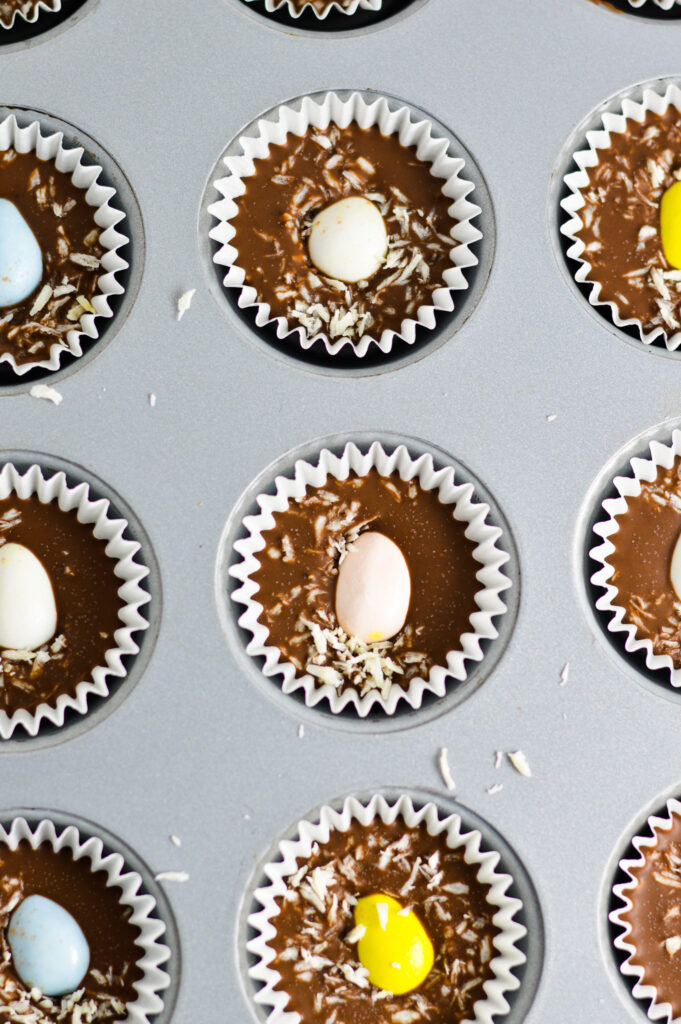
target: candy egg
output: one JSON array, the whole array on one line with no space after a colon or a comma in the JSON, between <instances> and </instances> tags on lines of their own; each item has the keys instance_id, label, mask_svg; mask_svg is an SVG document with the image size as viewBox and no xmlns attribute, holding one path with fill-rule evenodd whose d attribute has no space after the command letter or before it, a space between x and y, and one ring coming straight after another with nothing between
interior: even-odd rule
<instances>
[{"instance_id":1,"label":"candy egg","mask_svg":"<svg viewBox=\"0 0 681 1024\"><path fill-rule=\"evenodd\" d=\"M358 943L358 953L361 964L368 970L371 983L377 987L398 994L403 994L417 988L425 979L433 966L434 958L433 946L421 922L411 909L403 908L397 900L385 894L377 894L358 899L354 913L356 926L364 926L364 932Z\"/></svg>"},{"instance_id":2,"label":"candy egg","mask_svg":"<svg viewBox=\"0 0 681 1024\"><path fill-rule=\"evenodd\" d=\"M660 236L664 255L670 266L676 269L681 269L681 181L677 181L663 194L660 204Z\"/></svg>"},{"instance_id":3,"label":"candy egg","mask_svg":"<svg viewBox=\"0 0 681 1024\"><path fill-rule=\"evenodd\" d=\"M16 305L30 296L40 283L43 272L43 262L41 249L33 232L16 206L8 200L0 198L0 308Z\"/></svg>"},{"instance_id":4,"label":"candy egg","mask_svg":"<svg viewBox=\"0 0 681 1024\"><path fill-rule=\"evenodd\" d=\"M680 533L675 545L672 555L670 566L670 580L674 591L678 599L681 601L681 533Z\"/></svg>"},{"instance_id":5,"label":"candy egg","mask_svg":"<svg viewBox=\"0 0 681 1024\"><path fill-rule=\"evenodd\" d=\"M370 278L383 264L387 252L388 236L382 215L373 203L362 197L351 197L332 204L319 212L312 222L309 239L309 252L311 260L322 273L331 278L351 283Z\"/></svg>"},{"instance_id":6,"label":"candy egg","mask_svg":"<svg viewBox=\"0 0 681 1024\"><path fill-rule=\"evenodd\" d=\"M7 936L13 960L13 966L23 983L28 987L37 987L47 996L61 996L74 992L82 982L89 968L90 952L86 938L76 920L60 905L40 895L31 895L24 900L11 916Z\"/></svg>"},{"instance_id":7,"label":"candy egg","mask_svg":"<svg viewBox=\"0 0 681 1024\"><path fill-rule=\"evenodd\" d=\"M55 633L57 625L57 610L53 588L48 574L39 559L25 546L11 542L0 546L0 648L24 650L34 650L50 640Z\"/></svg>"},{"instance_id":8,"label":"candy egg","mask_svg":"<svg viewBox=\"0 0 681 1024\"><path fill-rule=\"evenodd\" d=\"M400 548L389 538L377 532L369 531L362 534L348 547L339 567L335 599L336 616L341 627L348 635L354 636L367 643L385 640L396 635L403 627L408 613L411 596L411 580L408 566Z\"/></svg>"}]
</instances>

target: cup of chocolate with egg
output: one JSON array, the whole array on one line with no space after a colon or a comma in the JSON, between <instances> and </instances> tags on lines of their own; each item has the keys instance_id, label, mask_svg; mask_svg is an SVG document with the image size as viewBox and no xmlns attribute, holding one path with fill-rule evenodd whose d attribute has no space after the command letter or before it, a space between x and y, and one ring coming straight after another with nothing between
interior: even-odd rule
<instances>
[{"instance_id":1,"label":"cup of chocolate with egg","mask_svg":"<svg viewBox=\"0 0 681 1024\"><path fill-rule=\"evenodd\" d=\"M309 14L316 16L320 21L324 21L330 13L338 13L350 16L360 11L379 12L383 6L383 0L264 0L264 9L266 13L286 12L290 17L296 19ZM244 0L251 4L254 0Z\"/></svg>"},{"instance_id":2,"label":"cup of chocolate with egg","mask_svg":"<svg viewBox=\"0 0 681 1024\"><path fill-rule=\"evenodd\" d=\"M125 658L140 651L136 638L149 625L142 612L150 597L142 585L150 570L137 560L140 544L126 536L127 521L111 515L109 500L92 496L88 484L69 482L63 472L46 475L38 464L23 469L7 462L0 471L0 735L3 740L18 735L36 736L43 725L62 727L68 715L85 715L92 699L109 697L111 684L127 676Z\"/></svg>"},{"instance_id":3,"label":"cup of chocolate with egg","mask_svg":"<svg viewBox=\"0 0 681 1024\"><path fill-rule=\"evenodd\" d=\"M18 22L35 23L41 14L58 13L62 8L62 0L0 0L0 29L11 30Z\"/></svg>"},{"instance_id":4,"label":"cup of chocolate with egg","mask_svg":"<svg viewBox=\"0 0 681 1024\"><path fill-rule=\"evenodd\" d=\"M31 824L21 816L0 827L0 1018L10 1024L50 1024L58 1022L113 1024L118 1021L145 1024L163 1009L162 994L170 982L163 966L171 954L162 941L165 926L156 914L156 901L143 891L143 878L127 866L121 853L107 853L101 838L83 836L75 826L59 827L47 818Z\"/></svg>"},{"instance_id":5,"label":"cup of chocolate with egg","mask_svg":"<svg viewBox=\"0 0 681 1024\"><path fill-rule=\"evenodd\" d=\"M603 591L596 603L596 608L609 615L608 630L622 635L626 652L644 652L646 666L653 670L663 670L673 687L681 687L681 431L674 430L670 444L651 441L648 458L632 458L630 475L617 476L613 481L617 496L603 501L604 518L594 526L594 533L603 541L590 551L590 556L601 566L591 577L592 584Z\"/></svg>"},{"instance_id":6,"label":"cup of chocolate with egg","mask_svg":"<svg viewBox=\"0 0 681 1024\"><path fill-rule=\"evenodd\" d=\"M604 311L617 327L635 327L642 342L663 344L668 350L676 350L681 343L681 89L672 82L662 92L646 87L640 101L624 98L620 111L602 113L603 130L586 132L587 148L573 155L579 169L564 176L570 192L561 205L569 217L560 230L572 242L567 255L579 264L575 277L578 283L589 286L589 303Z\"/></svg>"},{"instance_id":7,"label":"cup of chocolate with egg","mask_svg":"<svg viewBox=\"0 0 681 1024\"><path fill-rule=\"evenodd\" d=\"M502 530L488 523L489 505L476 499L472 482L457 479L452 466L436 467L432 455L411 453L404 443L388 451L377 441L363 450L351 441L337 454L322 447L315 462L298 459L290 476L278 475L271 492L258 495L259 514L244 517L245 536L233 544L237 559L228 572L239 584L230 597L245 608L238 622L251 636L246 652L261 662L264 676L276 679L286 694L299 693L310 708L322 703L335 714L346 710L365 718L373 709L391 716L403 701L411 708L420 708L426 694L443 697L451 680L464 681L469 663L483 660L485 642L498 636L495 620L507 610L502 595L512 584L502 569L510 556L499 546Z\"/></svg>"},{"instance_id":8,"label":"cup of chocolate with egg","mask_svg":"<svg viewBox=\"0 0 681 1024\"><path fill-rule=\"evenodd\" d=\"M509 1011L506 995L519 986L513 971L526 961L519 944L527 930L517 919L523 904L509 893L513 878L499 870L500 853L486 848L479 830L467 830L457 813L444 814L431 802L417 808L407 794L390 803L381 793L365 801L349 796L339 808L323 806L314 820L302 820L293 839L279 843L279 857L263 870L270 883L256 890L255 902L261 907L248 918L255 935L247 949L257 960L248 973L262 987L255 993L256 1002L269 1008L268 1024L326 1024L330 1016L334 1023L413 1024L424 1019L436 1024L488 1024Z\"/></svg>"},{"instance_id":9,"label":"cup of chocolate with egg","mask_svg":"<svg viewBox=\"0 0 681 1024\"><path fill-rule=\"evenodd\" d=\"M681 902L678 897L681 886L681 803L676 799L669 799L661 812L650 816L640 834L632 838L630 851L619 863L620 872L626 879L613 887L615 906L608 917L615 929L614 947L624 956L620 966L621 971L630 983L634 997L648 1004L649 1019L673 1024L681 1019Z\"/></svg>"},{"instance_id":10,"label":"cup of chocolate with egg","mask_svg":"<svg viewBox=\"0 0 681 1024\"><path fill-rule=\"evenodd\" d=\"M8 363L18 377L36 369L58 370L64 352L76 357L83 355L82 341L99 337L98 319L112 317L111 299L125 290L119 276L129 267L118 251L129 241L117 228L126 215L116 207L115 190L100 183L101 167L84 162L84 149L65 145L62 133L44 133L38 121L22 126L12 114L0 123L0 362Z\"/></svg>"},{"instance_id":11,"label":"cup of chocolate with egg","mask_svg":"<svg viewBox=\"0 0 681 1024\"><path fill-rule=\"evenodd\" d=\"M238 307L252 310L257 327L275 326L277 338L306 351L316 345L332 357L345 352L361 358L377 349L386 356L397 343L415 344L418 326L433 330L437 313L454 310L456 292L468 288L467 271L479 262L472 248L482 236L474 221L481 210L467 198L475 186L464 178L464 160L450 155L447 140L435 137L432 124L381 97L372 100L354 92L346 99L331 91L318 98L304 97L299 106L281 105L273 121L259 120L257 137L240 137L240 154L223 158L227 176L213 182L222 199L212 204L209 213L216 222L209 235L218 246L213 262L226 269L223 286L238 291Z\"/></svg>"}]
</instances>

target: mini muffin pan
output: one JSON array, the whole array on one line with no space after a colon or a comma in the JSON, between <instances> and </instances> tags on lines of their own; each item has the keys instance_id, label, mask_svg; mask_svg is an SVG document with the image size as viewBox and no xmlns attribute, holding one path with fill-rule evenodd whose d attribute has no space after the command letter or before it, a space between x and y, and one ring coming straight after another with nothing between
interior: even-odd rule
<instances>
[{"instance_id":1,"label":"mini muffin pan","mask_svg":"<svg viewBox=\"0 0 681 1024\"><path fill-rule=\"evenodd\" d=\"M143 863L142 873L168 927L172 985L160 1022L261 1020L248 979L245 924L262 871L277 842L313 809L353 793L417 791L477 826L509 866L525 905L528 962L508 1017L509 1024L646 1021L613 952L608 917L617 864L647 815L681 792L677 693L619 648L593 605L592 529L616 474L655 437L666 439L681 417L680 356L640 342L605 321L577 289L560 233L562 176L602 108L654 79L681 75L679 8L568 0L385 0L378 18L338 16L332 24L285 23L244 0L168 0L161 4L64 0L61 12L0 34L5 107L61 131L101 167L126 215L128 278L114 315L86 354L39 381L56 389L61 405L29 395L35 380L0 380L3 459L38 461L86 480L124 515L149 567L149 629L122 685L98 708L60 731L0 746L5 807L26 806L33 817L77 818L116 848L118 835ZM257 493L322 443L341 447L350 439L400 443L433 453L472 481L503 531L513 583L495 640L466 682L417 712L361 721L304 707L265 678L246 652L228 592L232 545ZM223 287L208 232L220 157L283 102L334 89L380 94L429 118L465 161L480 214L479 264L462 304L429 336L394 360L338 367L282 350L239 314ZM445 747L456 789L449 792L437 764ZM518 774L506 754L523 750L533 775ZM194 288L192 306L178 322L177 299Z\"/></svg>"}]
</instances>

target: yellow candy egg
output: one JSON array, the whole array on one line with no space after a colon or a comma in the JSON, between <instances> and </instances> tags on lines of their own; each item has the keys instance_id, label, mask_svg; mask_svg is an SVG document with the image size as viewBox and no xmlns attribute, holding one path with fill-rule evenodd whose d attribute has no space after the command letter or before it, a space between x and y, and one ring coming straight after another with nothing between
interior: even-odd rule
<instances>
[{"instance_id":1,"label":"yellow candy egg","mask_svg":"<svg viewBox=\"0 0 681 1024\"><path fill-rule=\"evenodd\" d=\"M677 181L663 194L660 205L660 233L662 246L665 257L670 266L676 269L681 269L681 181Z\"/></svg>"},{"instance_id":2,"label":"yellow candy egg","mask_svg":"<svg viewBox=\"0 0 681 1024\"><path fill-rule=\"evenodd\" d=\"M357 948L360 962L369 971L369 979L376 987L400 995L416 989L427 977L433 965L434 957L433 946L421 922L413 911L402 907L398 901L386 894L376 894L358 899L354 913L356 926L365 928Z\"/></svg>"}]
</instances>

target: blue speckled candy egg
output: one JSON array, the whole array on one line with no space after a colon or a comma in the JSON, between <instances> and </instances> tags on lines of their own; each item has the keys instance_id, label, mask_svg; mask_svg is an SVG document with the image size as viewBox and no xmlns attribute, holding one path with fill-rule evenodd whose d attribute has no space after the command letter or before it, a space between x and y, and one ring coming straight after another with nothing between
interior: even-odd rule
<instances>
[{"instance_id":1,"label":"blue speckled candy egg","mask_svg":"<svg viewBox=\"0 0 681 1024\"><path fill-rule=\"evenodd\" d=\"M8 200L0 198L0 308L16 305L30 296L40 283L43 271L43 262L41 249L33 232L16 206Z\"/></svg>"},{"instance_id":2,"label":"blue speckled candy egg","mask_svg":"<svg viewBox=\"0 0 681 1024\"><path fill-rule=\"evenodd\" d=\"M32 895L23 900L11 916L7 934L15 970L26 987L37 987L47 996L60 996L71 993L79 987L89 968L90 953L87 941L78 923L65 909L55 902L40 895Z\"/></svg>"}]
</instances>

